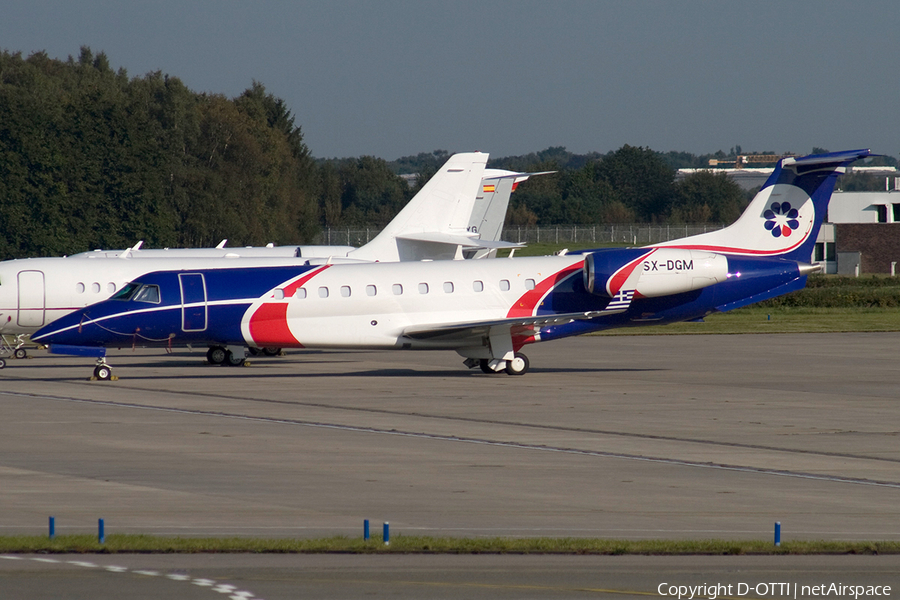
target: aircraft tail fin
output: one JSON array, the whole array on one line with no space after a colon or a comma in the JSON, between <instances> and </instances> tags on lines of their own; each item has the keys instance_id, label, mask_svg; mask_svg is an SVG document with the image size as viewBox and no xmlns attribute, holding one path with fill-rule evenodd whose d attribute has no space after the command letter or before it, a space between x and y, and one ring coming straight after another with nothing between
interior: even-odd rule
<instances>
[{"instance_id":1,"label":"aircraft tail fin","mask_svg":"<svg viewBox=\"0 0 900 600\"><path fill-rule=\"evenodd\" d=\"M479 194L474 205L468 227L468 231L479 235L480 240L499 241L502 233L503 226L506 216L511 195L518 185L532 176L536 176L555 173L555 171L538 172L534 173L516 172L497 169L486 169ZM487 247L466 252L466 258L476 258L495 257L497 253L497 248Z\"/></svg>"},{"instance_id":2,"label":"aircraft tail fin","mask_svg":"<svg viewBox=\"0 0 900 600\"><path fill-rule=\"evenodd\" d=\"M654 247L672 247L753 256L769 256L790 259L805 263L809 261L838 176L846 171L846 167L855 161L871 155L869 149L862 149L799 157L788 157L780 160L769 178L738 220L726 229L654 245Z\"/></svg>"},{"instance_id":3,"label":"aircraft tail fin","mask_svg":"<svg viewBox=\"0 0 900 600\"><path fill-rule=\"evenodd\" d=\"M349 253L350 258L387 261L418 260L425 258L454 258L458 251L458 245L420 239L425 235L440 234L471 237L466 231L488 158L488 153L455 153L376 237L365 245Z\"/></svg>"}]
</instances>

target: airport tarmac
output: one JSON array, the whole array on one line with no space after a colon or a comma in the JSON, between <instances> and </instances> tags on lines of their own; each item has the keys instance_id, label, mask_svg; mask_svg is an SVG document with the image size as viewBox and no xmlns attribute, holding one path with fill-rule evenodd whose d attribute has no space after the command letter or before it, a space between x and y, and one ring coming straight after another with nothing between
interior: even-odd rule
<instances>
[{"instance_id":1,"label":"airport tarmac","mask_svg":"<svg viewBox=\"0 0 900 600\"><path fill-rule=\"evenodd\" d=\"M688 599L691 590L697 600L797 600L801 598L869 598L894 596L900 585L900 556L683 556L387 555L129 555L60 555L0 555L0 594L16 600L45 600L52 597L73 600L100 600L124 598L131 600L211 600L222 597L237 600L273 600L366 598L503 600L655 597L664 600Z\"/></svg>"},{"instance_id":2,"label":"airport tarmac","mask_svg":"<svg viewBox=\"0 0 900 600\"><path fill-rule=\"evenodd\" d=\"M900 390L896 355L900 333L783 335L581 337L527 347L533 370L521 378L466 370L453 352L289 352L286 357L254 359L249 367L206 366L204 352L123 349L109 354L118 382L89 381L92 360L35 353L32 359L10 360L0 376L0 534L45 533L48 516L55 516L57 533L92 532L103 517L107 533L296 536L361 535L364 518L378 531L389 520L392 535L502 536L580 536L622 538L712 538L771 539L775 521L781 522L783 539L900 539Z\"/></svg>"}]
</instances>

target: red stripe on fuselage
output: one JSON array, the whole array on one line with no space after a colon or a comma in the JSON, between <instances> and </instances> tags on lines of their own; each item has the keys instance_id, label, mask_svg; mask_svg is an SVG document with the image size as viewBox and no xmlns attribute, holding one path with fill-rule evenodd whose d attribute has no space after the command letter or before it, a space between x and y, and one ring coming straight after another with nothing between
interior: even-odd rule
<instances>
[{"instance_id":1,"label":"red stripe on fuselage","mask_svg":"<svg viewBox=\"0 0 900 600\"><path fill-rule=\"evenodd\" d=\"M583 268L583 260L575 264L565 268L537 284L534 290L530 290L518 299L508 312L507 317L533 316L541 300L559 283ZM514 352L518 352L523 346L536 341L533 326L514 326L510 331Z\"/></svg>"},{"instance_id":2,"label":"red stripe on fuselage","mask_svg":"<svg viewBox=\"0 0 900 600\"><path fill-rule=\"evenodd\" d=\"M656 247L657 249L670 248L715 252L720 253L744 255L757 256L776 256L788 253L798 248L809 238L813 224L814 223L810 222L808 229L795 244L784 248L771 250L762 250L745 248L697 244L676 244Z\"/></svg>"},{"instance_id":3,"label":"red stripe on fuselage","mask_svg":"<svg viewBox=\"0 0 900 600\"><path fill-rule=\"evenodd\" d=\"M314 270L288 285L283 288L285 297L292 297L296 292L296 290L303 286L308 281L313 277L327 269L333 265L323 265L321 268Z\"/></svg>"},{"instance_id":4,"label":"red stripe on fuselage","mask_svg":"<svg viewBox=\"0 0 900 600\"><path fill-rule=\"evenodd\" d=\"M286 314L288 305L284 303L268 303L262 305L255 311L250 320L249 327L250 334L254 342L260 347L303 347L300 343L292 334L287 325Z\"/></svg>"},{"instance_id":5,"label":"red stripe on fuselage","mask_svg":"<svg viewBox=\"0 0 900 600\"><path fill-rule=\"evenodd\" d=\"M533 316L539 303L554 286L575 272L583 268L583 259L575 264L565 268L538 283L534 289L527 292L516 301L508 312L507 317Z\"/></svg>"},{"instance_id":6,"label":"red stripe on fuselage","mask_svg":"<svg viewBox=\"0 0 900 600\"><path fill-rule=\"evenodd\" d=\"M640 263L643 261L655 251L654 249L629 263L618 270L610 277L608 291L611 296L615 296L620 291L622 287Z\"/></svg>"},{"instance_id":7,"label":"red stripe on fuselage","mask_svg":"<svg viewBox=\"0 0 900 600\"><path fill-rule=\"evenodd\" d=\"M271 302L263 304L255 310L248 323L249 333L254 343L261 347L303 347L301 343L293 336L287 322L286 315L288 306L287 302ZM313 277L332 265L325 265L304 275L293 282L283 287L285 298L293 297L297 290Z\"/></svg>"}]
</instances>

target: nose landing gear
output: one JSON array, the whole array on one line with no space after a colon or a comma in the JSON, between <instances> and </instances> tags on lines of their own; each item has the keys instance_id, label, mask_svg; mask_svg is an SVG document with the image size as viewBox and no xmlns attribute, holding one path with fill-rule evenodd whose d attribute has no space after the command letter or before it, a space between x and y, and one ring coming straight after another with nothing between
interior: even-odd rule
<instances>
[{"instance_id":1,"label":"nose landing gear","mask_svg":"<svg viewBox=\"0 0 900 600\"><path fill-rule=\"evenodd\" d=\"M105 358L99 358L93 372L93 380L106 381L116 381L118 378L112 374L112 368L106 363Z\"/></svg>"}]
</instances>

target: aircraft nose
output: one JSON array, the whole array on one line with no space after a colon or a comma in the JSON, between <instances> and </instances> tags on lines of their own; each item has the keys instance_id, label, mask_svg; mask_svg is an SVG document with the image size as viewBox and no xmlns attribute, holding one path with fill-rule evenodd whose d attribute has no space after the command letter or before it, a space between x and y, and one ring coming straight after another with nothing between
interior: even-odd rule
<instances>
[{"instance_id":1,"label":"aircraft nose","mask_svg":"<svg viewBox=\"0 0 900 600\"><path fill-rule=\"evenodd\" d=\"M38 342L42 344L65 343L71 343L71 338L78 336L78 328L74 327L79 323L78 318L72 319L73 315L69 315L52 322L40 329L31 336L32 341Z\"/></svg>"}]
</instances>

